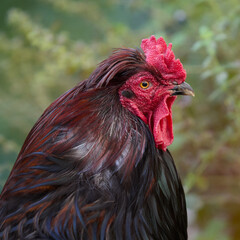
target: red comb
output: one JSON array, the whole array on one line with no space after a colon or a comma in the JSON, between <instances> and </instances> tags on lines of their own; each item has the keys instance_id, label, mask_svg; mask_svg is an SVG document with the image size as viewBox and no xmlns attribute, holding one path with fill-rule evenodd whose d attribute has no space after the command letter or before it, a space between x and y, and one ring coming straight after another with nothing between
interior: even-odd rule
<instances>
[{"instance_id":1,"label":"red comb","mask_svg":"<svg viewBox=\"0 0 240 240\"><path fill-rule=\"evenodd\" d=\"M175 55L171 49L172 45L171 42L167 47L167 45L163 38L156 39L155 36L152 36L148 39L143 39L142 42L141 47L143 50L146 56L146 61L156 69L156 71L160 73L164 81L174 81L180 84L185 81L186 77L186 72L182 65L182 64L179 59L175 59Z\"/></svg>"}]
</instances>

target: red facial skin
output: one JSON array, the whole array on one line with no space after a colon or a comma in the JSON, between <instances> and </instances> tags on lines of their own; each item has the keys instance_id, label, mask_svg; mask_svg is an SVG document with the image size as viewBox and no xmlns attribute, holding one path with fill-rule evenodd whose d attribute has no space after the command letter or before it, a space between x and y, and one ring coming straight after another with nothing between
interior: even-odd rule
<instances>
[{"instance_id":1,"label":"red facial skin","mask_svg":"<svg viewBox=\"0 0 240 240\"><path fill-rule=\"evenodd\" d=\"M157 81L149 72L141 72L136 74L126 81L126 83L121 87L119 92L120 96L120 100L123 106L143 120L149 127L154 137L156 147L162 149L166 151L167 148L173 141L172 116L171 107L176 97L171 95L171 90L174 86L173 84L165 85L161 82ZM121 94L124 91L129 91L133 92L133 96L130 99ZM145 89L140 86L141 83L146 81L149 82L149 87Z\"/></svg>"},{"instance_id":2,"label":"red facial skin","mask_svg":"<svg viewBox=\"0 0 240 240\"><path fill-rule=\"evenodd\" d=\"M154 35L147 39L143 39L142 42L141 47L144 52L148 66L154 69L155 75L153 75L149 72L141 72L134 75L129 79L126 82L119 91L121 104L134 114L141 118L149 127L153 135L157 147L166 151L167 147L173 142L172 116L171 107L176 97L171 95L172 93L170 90L177 84L179 85L185 81L186 77L186 73L179 59L175 59L175 56L172 50L172 44L167 45L162 37L156 39ZM124 90L133 92L133 96L129 98L121 94ZM150 84L148 88L144 89L139 85L144 81L148 81Z\"/></svg>"}]
</instances>

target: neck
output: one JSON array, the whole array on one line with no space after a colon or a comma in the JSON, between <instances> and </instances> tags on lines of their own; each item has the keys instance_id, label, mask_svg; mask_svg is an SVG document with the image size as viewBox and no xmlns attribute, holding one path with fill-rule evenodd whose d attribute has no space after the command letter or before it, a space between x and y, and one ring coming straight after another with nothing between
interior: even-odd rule
<instances>
[{"instance_id":1,"label":"neck","mask_svg":"<svg viewBox=\"0 0 240 240\"><path fill-rule=\"evenodd\" d=\"M154 144L153 136L145 123L122 106L119 101L116 89L97 91L93 90L83 93L79 97L77 88L55 101L46 111L34 127L25 143L10 177L13 181L6 182L7 190L14 187L14 191L4 190L1 196L1 201L6 201L6 208L2 213L3 218L11 234L15 231L17 225L21 224L24 235L33 226L38 226L43 232L47 232L47 236L60 237L57 229L75 224L68 229L80 229L75 239L79 239L79 234L86 234L88 230L95 231L93 222L98 223L101 228L101 234L115 237L120 235L127 237L130 232L122 232L123 226L128 226L128 221L135 222L135 228L132 233L135 239L148 231L159 237L159 234L149 219L154 218L156 223L161 218L158 228L164 230L164 223L173 219L167 220L171 212L167 209L161 209L162 203L155 210L153 206L154 202L161 202L163 198L171 209L175 208L175 195L181 187L173 161L162 157L163 151L157 150ZM173 186L165 185L175 181ZM92 232L96 237L100 232ZM14 182L15 186L10 186L10 182ZM113 228L116 235L111 235ZM28 145L31 138L31 147ZM26 216L30 217L26 222Z\"/></svg>"}]
</instances>

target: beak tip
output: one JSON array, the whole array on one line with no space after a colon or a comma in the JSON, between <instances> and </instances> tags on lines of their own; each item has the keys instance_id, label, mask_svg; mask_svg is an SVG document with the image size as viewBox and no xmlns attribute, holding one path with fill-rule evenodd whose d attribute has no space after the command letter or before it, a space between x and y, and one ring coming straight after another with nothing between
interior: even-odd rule
<instances>
[{"instance_id":1,"label":"beak tip","mask_svg":"<svg viewBox=\"0 0 240 240\"><path fill-rule=\"evenodd\" d=\"M195 97L195 93L191 90L185 90L185 94L183 95L188 95L194 97Z\"/></svg>"}]
</instances>

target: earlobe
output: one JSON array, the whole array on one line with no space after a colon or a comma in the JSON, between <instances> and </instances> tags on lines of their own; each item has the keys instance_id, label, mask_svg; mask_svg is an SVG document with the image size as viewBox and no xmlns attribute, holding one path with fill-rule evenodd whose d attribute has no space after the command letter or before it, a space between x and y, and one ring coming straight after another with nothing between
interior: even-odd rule
<instances>
[{"instance_id":1,"label":"earlobe","mask_svg":"<svg viewBox=\"0 0 240 240\"><path fill-rule=\"evenodd\" d=\"M122 96L131 99L129 98L133 98L135 94L130 90L123 90L121 93Z\"/></svg>"}]
</instances>

